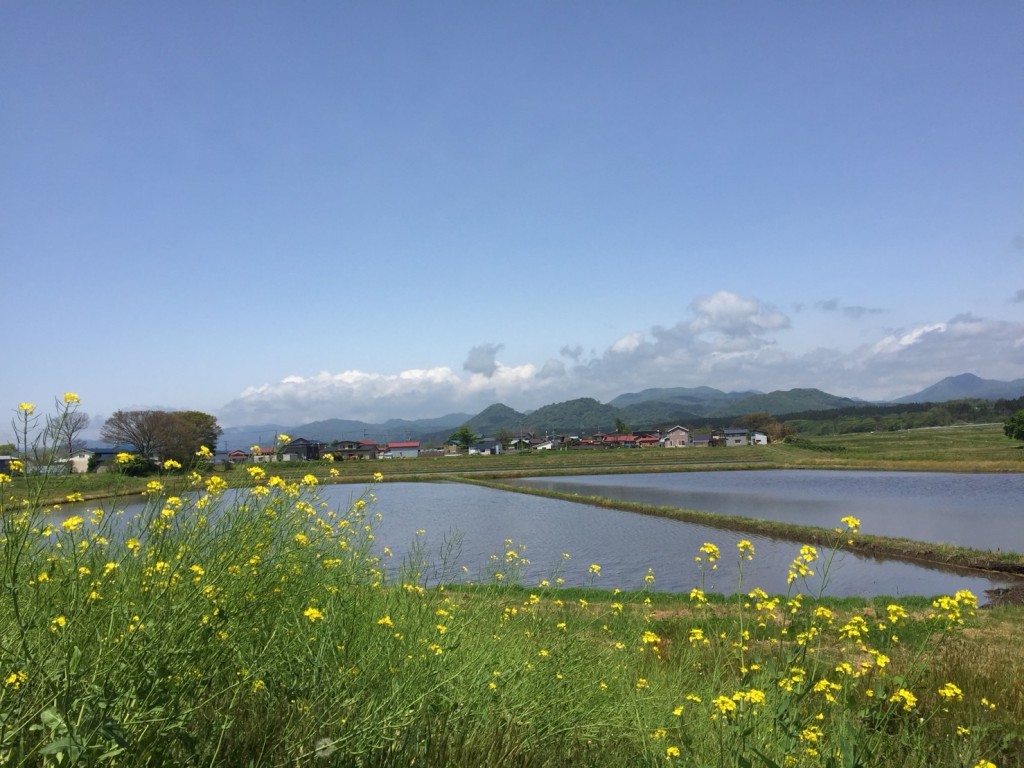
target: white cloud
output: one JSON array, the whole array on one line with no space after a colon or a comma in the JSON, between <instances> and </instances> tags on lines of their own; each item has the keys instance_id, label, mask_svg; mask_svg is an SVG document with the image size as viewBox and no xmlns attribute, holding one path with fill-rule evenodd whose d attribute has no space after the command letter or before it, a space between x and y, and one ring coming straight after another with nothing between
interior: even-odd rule
<instances>
[{"instance_id":1,"label":"white cloud","mask_svg":"<svg viewBox=\"0 0 1024 768\"><path fill-rule=\"evenodd\" d=\"M323 372L311 377L289 375L277 383L248 388L221 410L220 417L225 424L298 423L331 418L355 419L374 422L395 418L413 418L442 415L451 412L476 412L497 400L522 399L524 392L539 392L544 390L542 378L533 364L506 367L498 363L490 374L474 373L460 376L447 367L405 370L393 375L352 370L334 374Z\"/></svg>"},{"instance_id":2,"label":"white cloud","mask_svg":"<svg viewBox=\"0 0 1024 768\"><path fill-rule=\"evenodd\" d=\"M728 335L751 335L789 327L790 319L781 313L761 304L757 299L742 297L734 293L722 290L714 294L697 298L690 307L696 316L691 324L693 330L701 332L716 332Z\"/></svg>"},{"instance_id":3,"label":"white cloud","mask_svg":"<svg viewBox=\"0 0 1024 768\"><path fill-rule=\"evenodd\" d=\"M612 352L619 353L629 353L634 351L640 346L643 341L643 333L632 333L616 341L610 348Z\"/></svg>"},{"instance_id":4,"label":"white cloud","mask_svg":"<svg viewBox=\"0 0 1024 768\"><path fill-rule=\"evenodd\" d=\"M726 390L761 390L816 387L835 394L873 399L888 399L915 392L947 376L970 371L987 378L1012 379L1024 376L1024 323L962 315L943 321L881 332L879 337L853 349L823 347L799 354L787 350L784 341L789 319L761 301L722 291L693 301L692 315L670 326L656 326L624 336L584 360L581 347L566 345L557 352L570 363L551 357L539 367L531 363L507 366L496 359L502 344L483 344L470 350L461 374L445 366L385 374L351 370L338 373L322 372L312 376L288 375L276 383L247 388L219 414L225 424L290 423L337 417L377 422L392 418L432 417L451 412L475 413L496 401L524 411L547 403L585 396L606 400L624 392L653 387L706 385Z\"/></svg>"},{"instance_id":5,"label":"white cloud","mask_svg":"<svg viewBox=\"0 0 1024 768\"><path fill-rule=\"evenodd\" d=\"M934 323L910 330L910 331L891 334L880 340L872 347L872 355L897 354L909 347L919 343L925 338L927 334L946 331L945 323Z\"/></svg>"}]
</instances>

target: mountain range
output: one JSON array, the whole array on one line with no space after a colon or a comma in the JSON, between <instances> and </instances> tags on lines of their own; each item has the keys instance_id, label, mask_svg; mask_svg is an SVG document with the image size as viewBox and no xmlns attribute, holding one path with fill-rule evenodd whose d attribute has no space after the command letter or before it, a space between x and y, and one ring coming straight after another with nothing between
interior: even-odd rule
<instances>
[{"instance_id":1,"label":"mountain range","mask_svg":"<svg viewBox=\"0 0 1024 768\"><path fill-rule=\"evenodd\" d=\"M501 431L517 434L524 432L581 434L612 430L619 419L636 430L719 419L724 424L748 413L765 412L775 416L869 405L863 401L830 394L810 387L764 393L752 391L726 392L709 387L647 388L639 392L622 394L605 404L588 397L546 405L530 412L519 412L501 403L492 405L477 414L453 413L434 418L413 420L395 419L379 424L343 419L330 419L299 425L270 424L226 428L222 439L229 447L246 449L253 444L269 445L280 434L327 442L335 440L367 440L377 442L412 440L441 443L460 425L466 424L478 434L492 436ZM1009 381L986 380L969 373L946 378L916 393L896 399L887 404L934 403L963 399L1012 399L1024 396L1024 379Z\"/></svg>"}]
</instances>

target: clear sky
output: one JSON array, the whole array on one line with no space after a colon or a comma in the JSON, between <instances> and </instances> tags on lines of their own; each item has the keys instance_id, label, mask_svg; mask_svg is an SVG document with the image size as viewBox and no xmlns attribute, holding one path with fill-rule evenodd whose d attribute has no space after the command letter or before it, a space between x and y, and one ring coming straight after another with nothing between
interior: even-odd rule
<instances>
[{"instance_id":1,"label":"clear sky","mask_svg":"<svg viewBox=\"0 0 1024 768\"><path fill-rule=\"evenodd\" d=\"M0 290L6 329L0 376L0 411L74 390L94 417L141 406L214 412L223 425L436 416L501 402L520 410L585 395L603 400L649 387L706 385L726 390L816 388L840 395L875 399L899 397L961 372L1002 380L1024 377L1024 6L1019 2L609 2L74 2L12 0L0 5Z\"/></svg>"}]
</instances>

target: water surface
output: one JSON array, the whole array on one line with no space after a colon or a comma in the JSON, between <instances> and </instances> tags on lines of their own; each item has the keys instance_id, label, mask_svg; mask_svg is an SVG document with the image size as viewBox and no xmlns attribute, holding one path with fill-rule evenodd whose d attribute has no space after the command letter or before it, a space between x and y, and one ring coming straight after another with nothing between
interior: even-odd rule
<instances>
[{"instance_id":1,"label":"water surface","mask_svg":"<svg viewBox=\"0 0 1024 768\"><path fill-rule=\"evenodd\" d=\"M809 470L754 470L746 471L709 471L540 478L514 481L525 486L574 493L799 524L834 527L845 514L861 518L865 533L986 549L1024 552L1024 474L990 474Z\"/></svg>"},{"instance_id":2,"label":"water surface","mask_svg":"<svg viewBox=\"0 0 1024 768\"><path fill-rule=\"evenodd\" d=\"M772 593L785 593L788 567L799 550L800 543L729 532L705 526L574 503L453 483L385 483L376 489L382 520L376 524L376 544L389 547L394 555L385 559L393 576L412 542L419 542L433 563L432 578L486 580L490 569L499 568L506 552L522 545L530 562L520 580L526 585L561 578L568 584L630 590L643 588L649 568L654 570L656 590L686 592L703 582L705 589L735 593L739 577L735 545L742 537L752 540L756 549L755 561L743 563L742 591L758 586ZM984 591L1007 581L840 552L833 561L824 593L835 596L934 595L969 589L983 599ZM703 542L713 542L721 548L722 559L717 570L702 574L694 560ZM350 486L322 486L320 494L336 503L346 503L356 493ZM817 594L823 565L818 563L816 576L798 587L805 593ZM589 573L591 563L602 566L599 578Z\"/></svg>"}]
</instances>

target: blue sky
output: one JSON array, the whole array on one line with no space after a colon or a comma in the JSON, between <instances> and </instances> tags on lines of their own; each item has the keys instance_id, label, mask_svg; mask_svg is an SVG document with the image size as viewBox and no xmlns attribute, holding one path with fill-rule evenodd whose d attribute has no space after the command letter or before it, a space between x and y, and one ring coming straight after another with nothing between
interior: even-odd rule
<instances>
[{"instance_id":1,"label":"blue sky","mask_svg":"<svg viewBox=\"0 0 1024 768\"><path fill-rule=\"evenodd\" d=\"M584 395L603 399L649 387L706 385L728 390L815 387L840 395L877 399L901 396L963 371L1001 380L1024 376L1024 4L940 2L739 2L123 3L9 2L0 7L0 295L7 324L0 409L74 390L95 418L137 407L186 408L214 412L223 424L294 423L333 417L379 420L475 411L499 401L521 410Z\"/></svg>"}]
</instances>

